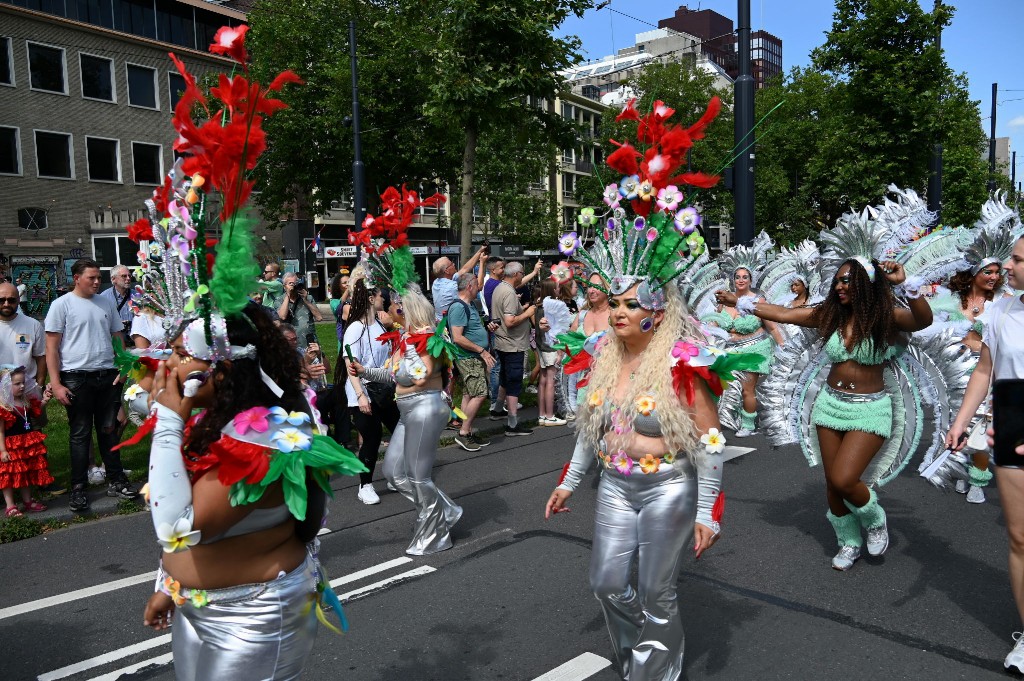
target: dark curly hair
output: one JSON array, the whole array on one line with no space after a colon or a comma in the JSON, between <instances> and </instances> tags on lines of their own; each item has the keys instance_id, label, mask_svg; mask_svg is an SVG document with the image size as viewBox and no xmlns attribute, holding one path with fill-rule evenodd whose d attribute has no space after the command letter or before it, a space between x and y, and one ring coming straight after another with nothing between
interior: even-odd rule
<instances>
[{"instance_id":1,"label":"dark curly hair","mask_svg":"<svg viewBox=\"0 0 1024 681\"><path fill-rule=\"evenodd\" d=\"M845 330L852 318L853 347L865 340L871 341L873 352L877 352L889 345L891 340L898 332L894 314L895 300L890 283L882 276L880 262L872 260L877 273L873 283L863 266L855 260L846 260L839 269L848 264L851 279L848 286L849 305L841 305L833 282L825 300L815 308L813 319L816 323L823 345L837 331L845 340Z\"/></svg>"},{"instance_id":2,"label":"dark curly hair","mask_svg":"<svg viewBox=\"0 0 1024 681\"><path fill-rule=\"evenodd\" d=\"M373 311L372 297L377 290L367 288L365 278L359 278L354 283L352 287L352 295L349 302L350 306L348 320L350 322L363 321L367 314Z\"/></svg>"},{"instance_id":3,"label":"dark curly hair","mask_svg":"<svg viewBox=\"0 0 1024 681\"><path fill-rule=\"evenodd\" d=\"M968 298L972 289L975 276L970 269L959 271L950 278L948 288L959 296L962 308L966 309L968 305ZM1005 276L1000 269L999 278L993 291L985 291L985 297L986 301L990 301L994 299L996 292L1000 290L1005 282ZM999 263L990 263L998 266Z\"/></svg>"},{"instance_id":4,"label":"dark curly hair","mask_svg":"<svg viewBox=\"0 0 1024 681\"><path fill-rule=\"evenodd\" d=\"M196 457L201 456L210 445L221 437L221 429L238 413L252 407L279 405L290 411L309 411L300 384L300 357L257 304L249 303L240 315L227 320L227 331L231 344L243 346L251 344L257 348L256 358L242 358L216 364L212 378L216 387L216 399L199 422L193 427L185 447L186 453ZM279 399L263 381L260 371L260 367L285 391Z\"/></svg>"}]
</instances>

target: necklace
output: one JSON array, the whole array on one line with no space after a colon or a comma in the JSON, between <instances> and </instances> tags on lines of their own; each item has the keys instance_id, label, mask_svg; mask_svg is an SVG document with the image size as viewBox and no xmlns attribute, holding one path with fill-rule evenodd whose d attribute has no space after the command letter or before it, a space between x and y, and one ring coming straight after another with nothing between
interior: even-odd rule
<instances>
[{"instance_id":1,"label":"necklace","mask_svg":"<svg viewBox=\"0 0 1024 681\"><path fill-rule=\"evenodd\" d=\"M967 304L971 307L971 311L973 315L978 315L981 311L982 308L978 305L978 299L974 299L973 307L970 298ZM984 304L985 296L983 294L980 298L982 307Z\"/></svg>"}]
</instances>

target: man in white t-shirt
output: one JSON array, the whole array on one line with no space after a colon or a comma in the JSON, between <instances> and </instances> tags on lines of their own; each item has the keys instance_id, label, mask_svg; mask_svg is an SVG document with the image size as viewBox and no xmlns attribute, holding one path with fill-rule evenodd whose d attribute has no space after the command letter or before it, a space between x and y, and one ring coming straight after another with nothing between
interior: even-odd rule
<instances>
[{"instance_id":1,"label":"man in white t-shirt","mask_svg":"<svg viewBox=\"0 0 1024 681\"><path fill-rule=\"evenodd\" d=\"M122 466L119 452L110 450L117 442L116 418L120 401L120 378L114 363L112 337L122 338L123 325L115 305L109 298L98 295L101 279L99 266L94 260L80 259L71 266L75 289L57 298L51 305L45 320L47 369L54 397L66 407L70 426L71 494L70 509L77 512L88 511L89 505L86 489L92 428L96 427L99 452L104 462L108 484L107 495L122 499L134 498L137 493L128 482Z\"/></svg>"},{"instance_id":2,"label":"man in white t-shirt","mask_svg":"<svg viewBox=\"0 0 1024 681\"><path fill-rule=\"evenodd\" d=\"M4 283L0 285L0 363L26 367L26 378L39 382L45 375L45 343L42 326L38 321L19 312L19 298L17 288L12 284Z\"/></svg>"}]
</instances>

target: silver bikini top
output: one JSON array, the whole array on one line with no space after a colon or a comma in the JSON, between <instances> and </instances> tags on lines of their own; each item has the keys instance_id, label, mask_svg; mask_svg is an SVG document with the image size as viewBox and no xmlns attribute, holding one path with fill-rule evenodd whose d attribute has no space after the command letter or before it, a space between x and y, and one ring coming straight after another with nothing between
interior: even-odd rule
<instances>
[{"instance_id":1,"label":"silver bikini top","mask_svg":"<svg viewBox=\"0 0 1024 681\"><path fill-rule=\"evenodd\" d=\"M266 509L258 508L253 510L240 521L221 534L213 537L203 537L199 543L204 545L215 543L224 539L266 530L281 524L292 516L286 504L281 505Z\"/></svg>"}]
</instances>

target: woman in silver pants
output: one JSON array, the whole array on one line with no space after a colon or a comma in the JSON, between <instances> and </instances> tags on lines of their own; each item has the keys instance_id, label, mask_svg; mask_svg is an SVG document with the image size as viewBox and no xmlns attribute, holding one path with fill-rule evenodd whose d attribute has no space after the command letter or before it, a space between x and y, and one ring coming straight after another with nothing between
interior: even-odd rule
<instances>
[{"instance_id":1,"label":"woman in silver pants","mask_svg":"<svg viewBox=\"0 0 1024 681\"><path fill-rule=\"evenodd\" d=\"M443 391L442 366L428 353L417 352L416 337L433 333L433 308L416 287L411 286L399 299L397 294L392 295L393 304L390 311L392 318L407 331L387 367L367 368L354 361L349 362L351 374L371 381L397 384L396 399L400 414L400 420L391 438L384 462L384 475L396 490L415 505L417 514L413 538L405 553L412 555L425 555L452 548L450 529L462 516L462 509L433 484L432 474L441 432L447 423L450 412L449 398Z\"/></svg>"}]
</instances>

